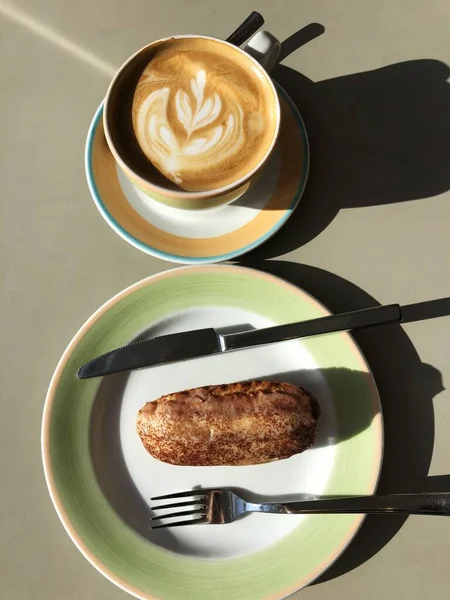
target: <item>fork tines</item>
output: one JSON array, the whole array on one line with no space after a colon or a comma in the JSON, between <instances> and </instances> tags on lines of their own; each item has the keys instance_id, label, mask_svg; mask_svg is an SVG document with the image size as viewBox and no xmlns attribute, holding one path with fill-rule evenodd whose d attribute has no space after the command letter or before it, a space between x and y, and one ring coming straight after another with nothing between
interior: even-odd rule
<instances>
[{"instance_id":1,"label":"fork tines","mask_svg":"<svg viewBox=\"0 0 450 600\"><path fill-rule=\"evenodd\" d=\"M166 500L170 500L174 499L191 497L193 499L179 502L172 502L156 506L152 506L153 511L169 509L176 509L191 506L193 510L187 510L177 511L166 514L151 517L151 521L166 519L171 519L180 517L197 515L198 518L179 521L173 521L159 525L149 525L153 529L171 527L193 524L197 524L206 520L207 498L203 490L199 490L198 494L194 491L182 492L159 496L151 498L151 501Z\"/></svg>"}]
</instances>

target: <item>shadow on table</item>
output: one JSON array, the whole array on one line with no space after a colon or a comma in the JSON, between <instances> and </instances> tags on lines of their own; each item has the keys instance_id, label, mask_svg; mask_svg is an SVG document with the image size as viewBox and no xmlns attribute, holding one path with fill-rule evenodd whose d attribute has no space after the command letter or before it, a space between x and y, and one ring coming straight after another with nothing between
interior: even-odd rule
<instances>
[{"instance_id":1,"label":"shadow on table","mask_svg":"<svg viewBox=\"0 0 450 600\"><path fill-rule=\"evenodd\" d=\"M303 198L290 220L275 237L253 253L259 258L272 258L291 251L309 242L324 230L341 209L380 205L430 197L450 190L450 87L447 81L450 74L450 68L444 63L428 58L395 64L370 71L314 82L293 69L278 64L272 75L288 93L300 111L307 128L311 152L310 175ZM292 36L282 44L281 60L325 31L323 25L311 24Z\"/></svg>"},{"instance_id":2,"label":"shadow on table","mask_svg":"<svg viewBox=\"0 0 450 600\"><path fill-rule=\"evenodd\" d=\"M378 489L379 493L450 491L450 475L428 477L434 442L434 421L433 398L444 389L440 372L432 366L422 362L413 345L400 325L388 325L355 332L354 337L368 361L378 386L383 410L385 433L384 461ZM375 299L352 283L329 272L309 266L280 261L251 262L247 259L246 264L284 278L312 294L333 312L341 312L379 305ZM352 570L368 560L385 546L396 534L407 519L401 516L368 516L350 547L328 571L317 580L315 584L327 581ZM404 310L405 322L450 315L450 297L412 305Z\"/></svg>"}]
</instances>

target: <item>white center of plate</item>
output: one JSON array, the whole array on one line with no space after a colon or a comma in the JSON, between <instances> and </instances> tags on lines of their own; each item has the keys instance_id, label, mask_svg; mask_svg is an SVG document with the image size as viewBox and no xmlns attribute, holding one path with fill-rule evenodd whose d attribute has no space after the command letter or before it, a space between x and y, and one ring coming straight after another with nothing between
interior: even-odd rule
<instances>
[{"instance_id":1,"label":"white center of plate","mask_svg":"<svg viewBox=\"0 0 450 600\"><path fill-rule=\"evenodd\" d=\"M274 544L288 534L306 518L301 516L251 514L229 525L197 525L150 531L150 497L201 487L233 487L277 501L301 499L303 495L323 493L332 470L335 452L336 424L332 399L326 381L314 360L301 342L292 341L133 372L128 376L119 374L105 379L98 392L98 405L109 407L103 414L101 431L93 428L92 437L103 450L94 455L94 464L100 484L112 505L127 523L150 542L176 552L202 558L222 559L250 554ZM318 439L314 448L288 459L263 465L239 467L182 467L164 464L151 457L144 448L136 432L136 415L145 403L168 393L203 385L229 383L247 379L270 379L303 385L318 398L322 410ZM206 327L244 329L266 327L273 324L258 315L230 307L208 307L182 312L153 326L145 333L149 337Z\"/></svg>"}]
</instances>

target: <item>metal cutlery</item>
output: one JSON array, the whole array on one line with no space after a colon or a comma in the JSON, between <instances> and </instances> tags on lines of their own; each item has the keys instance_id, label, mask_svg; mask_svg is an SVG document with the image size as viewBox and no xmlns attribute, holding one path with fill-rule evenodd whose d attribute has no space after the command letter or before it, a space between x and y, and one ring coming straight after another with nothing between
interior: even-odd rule
<instances>
[{"instance_id":1,"label":"metal cutlery","mask_svg":"<svg viewBox=\"0 0 450 600\"><path fill-rule=\"evenodd\" d=\"M402 308L397 304L392 304L322 317L306 321L222 335L212 328L190 331L162 336L130 344L111 351L92 360L81 367L77 374L79 379L91 378L119 372L181 361L278 342L349 330L355 330L372 326L402 322Z\"/></svg>"},{"instance_id":2,"label":"metal cutlery","mask_svg":"<svg viewBox=\"0 0 450 600\"><path fill-rule=\"evenodd\" d=\"M264 23L264 19L260 13L253 11L242 23L226 40L228 42L238 46L242 44L261 27Z\"/></svg>"},{"instance_id":3,"label":"metal cutlery","mask_svg":"<svg viewBox=\"0 0 450 600\"><path fill-rule=\"evenodd\" d=\"M152 507L153 511L176 509L172 512L151 517L151 529L198 524L228 524L245 514L254 512L280 514L389 514L450 516L450 492L438 493L421 493L341 497L281 503L270 502L266 503L256 503L247 501L228 488L211 488L175 493L152 498L151 501L164 500L176 501ZM155 523L162 520L169 520L161 525ZM179 510L187 507L192 507L187 510Z\"/></svg>"}]
</instances>

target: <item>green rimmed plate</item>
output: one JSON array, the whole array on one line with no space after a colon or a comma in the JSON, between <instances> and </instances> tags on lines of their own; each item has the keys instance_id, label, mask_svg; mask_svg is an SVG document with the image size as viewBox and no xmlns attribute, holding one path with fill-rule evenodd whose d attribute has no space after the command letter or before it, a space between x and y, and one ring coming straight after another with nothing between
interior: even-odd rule
<instances>
[{"instance_id":1,"label":"green rimmed plate","mask_svg":"<svg viewBox=\"0 0 450 600\"><path fill-rule=\"evenodd\" d=\"M254 600L283 598L311 582L335 560L352 539L363 519L358 516L316 516L252 515L229 526L200 526L157 531L148 529L150 496L201 486L228 486L244 488L258 494L290 497L305 494L371 494L376 488L382 457L382 416L375 383L365 360L350 335L342 333L243 351L225 356L216 356L95 380L77 381L76 370L86 360L147 333L158 335L209 325L222 328L259 327L328 315L326 309L306 293L270 275L236 266L186 267L154 276L135 284L111 299L86 322L67 348L52 378L44 409L42 447L45 476L54 505L65 528L79 549L97 569L120 587L139 598L210 600ZM189 468L161 464L145 452L134 429L137 410L148 400L187 387L255 378L271 378L304 385L317 395L322 409L317 443L313 449L284 461L251 467Z\"/></svg>"}]
</instances>

